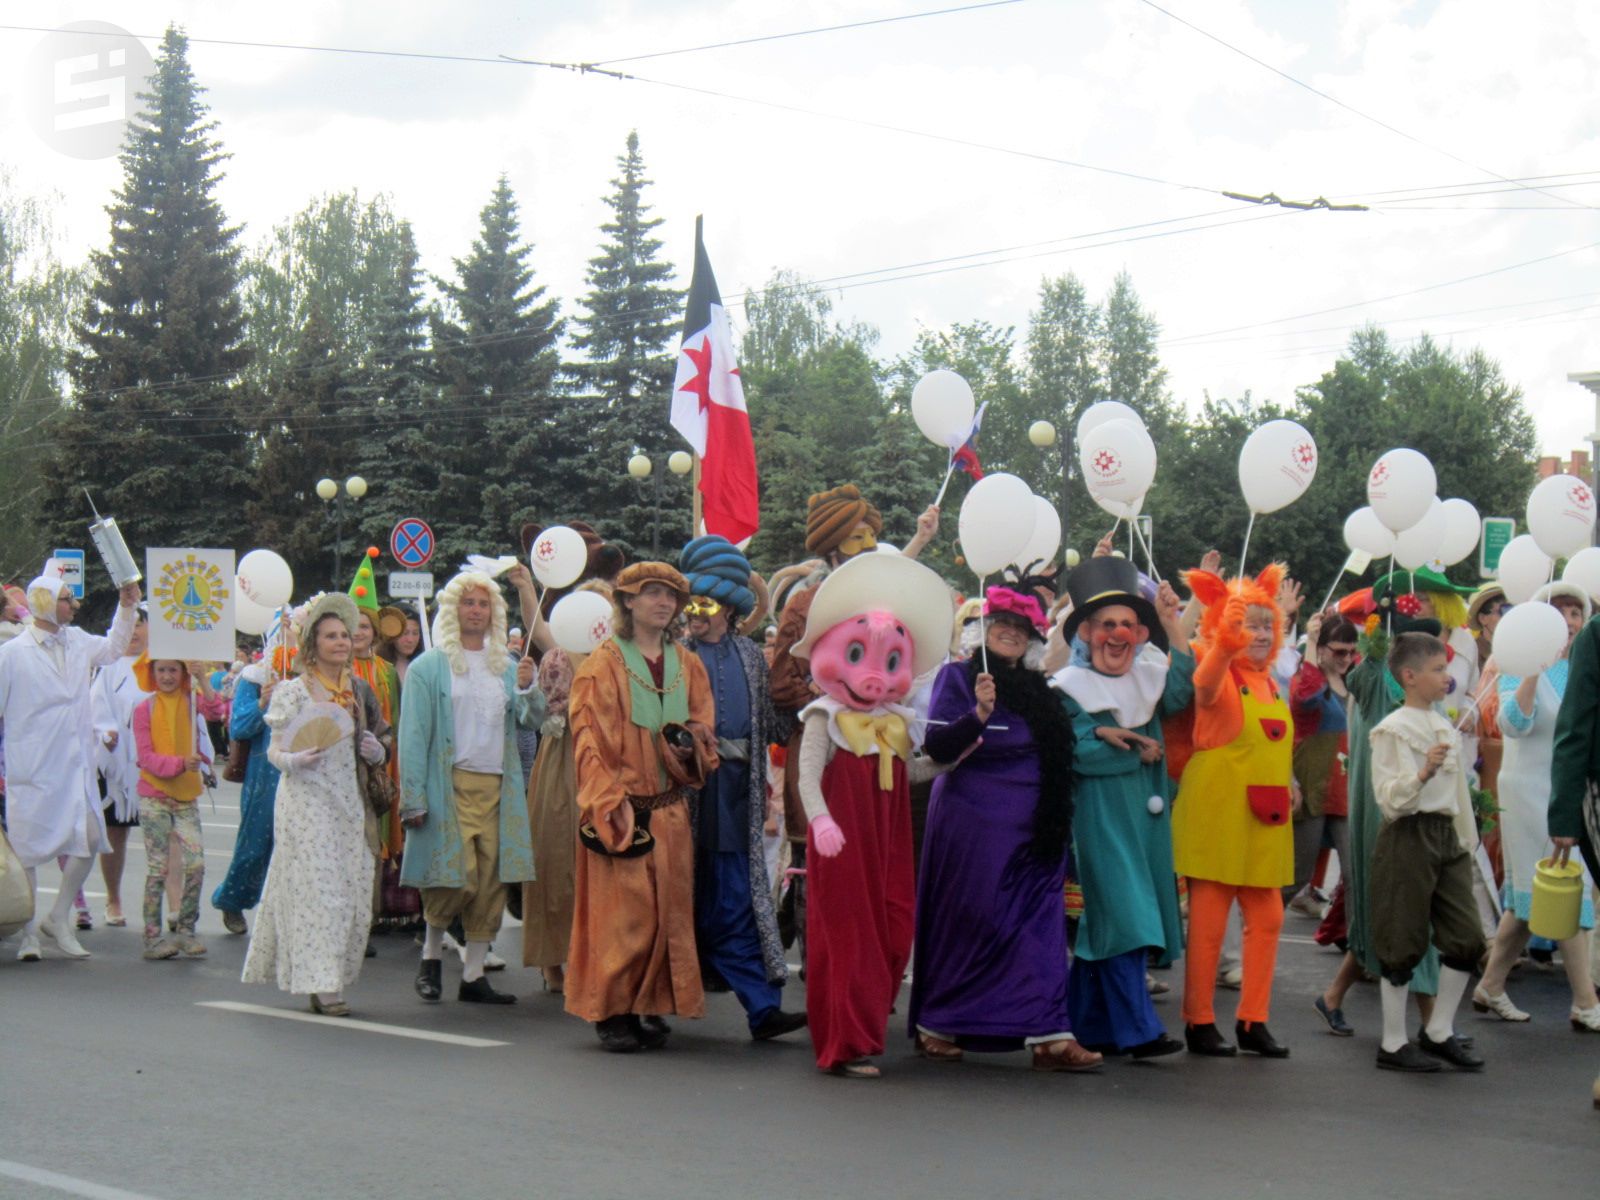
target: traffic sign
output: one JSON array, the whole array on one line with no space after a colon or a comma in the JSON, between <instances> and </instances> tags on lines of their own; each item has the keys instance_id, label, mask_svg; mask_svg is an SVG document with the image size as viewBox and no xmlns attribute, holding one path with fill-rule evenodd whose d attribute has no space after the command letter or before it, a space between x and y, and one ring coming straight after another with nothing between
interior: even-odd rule
<instances>
[{"instance_id":1,"label":"traffic sign","mask_svg":"<svg viewBox=\"0 0 1600 1200\"><path fill-rule=\"evenodd\" d=\"M1485 517L1482 522L1482 532L1480 544L1479 573L1481 578L1490 579L1497 577L1499 560L1503 551L1515 535L1516 522L1513 518Z\"/></svg>"},{"instance_id":2,"label":"traffic sign","mask_svg":"<svg viewBox=\"0 0 1600 1200\"><path fill-rule=\"evenodd\" d=\"M388 594L394 598L432 598L434 591L434 575L430 572L411 572L390 572L387 577Z\"/></svg>"},{"instance_id":3,"label":"traffic sign","mask_svg":"<svg viewBox=\"0 0 1600 1200\"><path fill-rule=\"evenodd\" d=\"M85 573L85 550L67 548L54 550L53 556L62 572L63 582L67 583L76 599L83 599L85 591L84 577Z\"/></svg>"},{"instance_id":4,"label":"traffic sign","mask_svg":"<svg viewBox=\"0 0 1600 1200\"><path fill-rule=\"evenodd\" d=\"M408 517L397 523L392 532L390 546L394 558L402 566L409 569L420 568L430 561L434 553L435 543L433 532L425 522L418 518Z\"/></svg>"}]
</instances>

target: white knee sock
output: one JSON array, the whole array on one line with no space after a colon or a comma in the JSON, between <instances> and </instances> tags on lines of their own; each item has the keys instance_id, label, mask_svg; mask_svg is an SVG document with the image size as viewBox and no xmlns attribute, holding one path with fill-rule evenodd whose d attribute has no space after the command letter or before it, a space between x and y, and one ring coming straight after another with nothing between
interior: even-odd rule
<instances>
[{"instance_id":1,"label":"white knee sock","mask_svg":"<svg viewBox=\"0 0 1600 1200\"><path fill-rule=\"evenodd\" d=\"M445 929L428 924L425 928L424 943L421 957L425 960L437 961L441 959Z\"/></svg>"},{"instance_id":2,"label":"white knee sock","mask_svg":"<svg viewBox=\"0 0 1600 1200\"><path fill-rule=\"evenodd\" d=\"M1407 985L1396 985L1383 978L1380 982L1383 1020L1381 1047L1386 1052L1397 1052L1409 1041L1406 1025L1406 1010L1408 991Z\"/></svg>"},{"instance_id":3,"label":"white knee sock","mask_svg":"<svg viewBox=\"0 0 1600 1200\"><path fill-rule=\"evenodd\" d=\"M45 914L38 902L37 883L37 869L32 867L24 868L24 873L35 901L35 915L25 928L24 937L37 937L40 924L44 918Z\"/></svg>"},{"instance_id":4,"label":"white knee sock","mask_svg":"<svg viewBox=\"0 0 1600 1200\"><path fill-rule=\"evenodd\" d=\"M463 982L475 981L484 975L484 965L489 946L488 942L469 941L466 944L466 951L464 959Z\"/></svg>"},{"instance_id":5,"label":"white knee sock","mask_svg":"<svg viewBox=\"0 0 1600 1200\"><path fill-rule=\"evenodd\" d=\"M53 907L50 913L50 918L56 928L68 928L65 924L72 913L74 899L91 871L94 861L92 856L68 858L62 870L62 882Z\"/></svg>"},{"instance_id":6,"label":"white knee sock","mask_svg":"<svg viewBox=\"0 0 1600 1200\"><path fill-rule=\"evenodd\" d=\"M1465 972L1441 965L1438 994L1435 999L1432 1015L1425 1028L1425 1032L1430 1041L1441 1042L1453 1035L1453 1019L1470 981L1470 976Z\"/></svg>"}]
</instances>

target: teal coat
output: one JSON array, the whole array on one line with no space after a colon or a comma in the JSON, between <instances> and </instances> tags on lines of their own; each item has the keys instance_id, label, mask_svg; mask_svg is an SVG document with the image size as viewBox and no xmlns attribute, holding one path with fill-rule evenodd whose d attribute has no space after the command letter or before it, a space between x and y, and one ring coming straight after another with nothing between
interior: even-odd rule
<instances>
[{"instance_id":1,"label":"teal coat","mask_svg":"<svg viewBox=\"0 0 1600 1200\"><path fill-rule=\"evenodd\" d=\"M1156 949L1158 962L1165 965L1182 955L1183 940L1173 860L1170 808L1174 792L1164 760L1144 765L1136 752L1118 750L1094 736L1095 728L1120 724L1110 712L1089 713L1070 697L1062 698L1075 732L1074 866L1085 899L1073 954L1086 960L1101 961L1141 949ZM1192 703L1195 659L1181 647L1174 647L1162 698L1150 720L1132 731L1162 741L1161 716L1177 713ZM1163 799L1162 812L1151 814L1148 802L1153 795Z\"/></svg>"},{"instance_id":2,"label":"teal coat","mask_svg":"<svg viewBox=\"0 0 1600 1200\"><path fill-rule=\"evenodd\" d=\"M452 777L455 752L450 663L442 651L433 648L417 657L408 668L399 731L401 807L402 817L426 810L427 819L420 827L407 829L400 883L414 887L464 887L462 843L454 811ZM546 712L545 696L535 687L525 694L516 691L516 667L509 663L503 676L507 698L504 726L504 765L499 812L499 877L504 884L532 881L535 877L526 794L515 737L517 727L537 729Z\"/></svg>"}]
</instances>

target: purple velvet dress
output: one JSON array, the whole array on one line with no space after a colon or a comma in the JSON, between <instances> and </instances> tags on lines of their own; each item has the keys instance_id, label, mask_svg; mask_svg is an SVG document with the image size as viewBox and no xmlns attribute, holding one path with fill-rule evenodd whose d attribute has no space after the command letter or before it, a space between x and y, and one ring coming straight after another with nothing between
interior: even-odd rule
<instances>
[{"instance_id":1,"label":"purple velvet dress","mask_svg":"<svg viewBox=\"0 0 1600 1200\"><path fill-rule=\"evenodd\" d=\"M1068 1032L1068 944L1063 898L1065 860L1042 864L1030 850L1042 766L1028 727L1021 717L997 705L986 732L974 716L975 697L967 663L951 663L942 670L933 687L929 718L949 724L930 725L925 749L936 762L950 763L982 733L983 744L953 771L938 778L933 788L918 879L915 952L909 1026L913 1036L918 1027L954 1040L967 1049L1000 1051L1020 1048L1025 1040Z\"/></svg>"}]
</instances>

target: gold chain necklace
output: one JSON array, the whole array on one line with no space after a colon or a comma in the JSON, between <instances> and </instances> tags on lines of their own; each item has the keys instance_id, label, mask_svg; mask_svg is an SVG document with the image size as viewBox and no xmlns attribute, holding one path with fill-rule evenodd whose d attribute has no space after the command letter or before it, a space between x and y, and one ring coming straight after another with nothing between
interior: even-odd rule
<instances>
[{"instance_id":1,"label":"gold chain necklace","mask_svg":"<svg viewBox=\"0 0 1600 1200\"><path fill-rule=\"evenodd\" d=\"M625 673L632 682L649 691L659 696L664 696L670 692L675 691L681 679L682 671L682 656L679 655L678 669L671 682L663 687L657 687L652 678L642 678L631 669L621 652L619 648L615 652ZM663 647L663 658L665 653L665 647Z\"/></svg>"}]
</instances>

